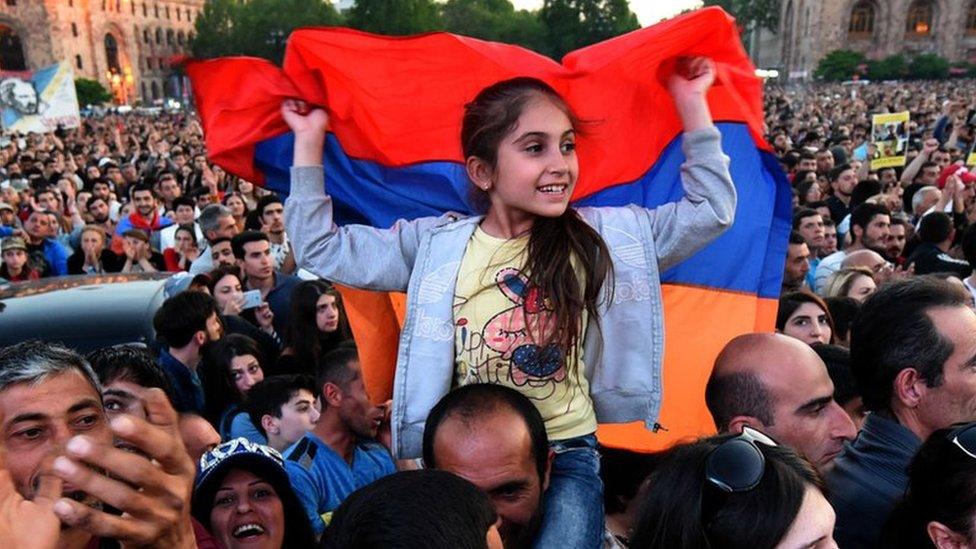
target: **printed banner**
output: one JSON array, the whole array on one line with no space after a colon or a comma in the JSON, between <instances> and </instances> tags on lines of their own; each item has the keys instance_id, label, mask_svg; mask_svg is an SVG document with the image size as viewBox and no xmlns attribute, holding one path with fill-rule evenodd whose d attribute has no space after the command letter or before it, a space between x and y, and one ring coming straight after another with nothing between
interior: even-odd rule
<instances>
[{"instance_id":1,"label":"printed banner","mask_svg":"<svg viewBox=\"0 0 976 549\"><path fill-rule=\"evenodd\" d=\"M906 165L906 151L909 138L908 123L910 119L910 111L904 111L898 113L880 114L872 115L872 135L871 140L875 150L871 160L871 170L875 170L888 167L901 167Z\"/></svg>"},{"instance_id":2,"label":"printed banner","mask_svg":"<svg viewBox=\"0 0 976 549\"><path fill-rule=\"evenodd\" d=\"M24 133L35 132L41 133L53 131L60 125L66 129L80 126L80 117L72 66L67 61L34 71L0 72L0 118L4 131Z\"/></svg>"}]
</instances>

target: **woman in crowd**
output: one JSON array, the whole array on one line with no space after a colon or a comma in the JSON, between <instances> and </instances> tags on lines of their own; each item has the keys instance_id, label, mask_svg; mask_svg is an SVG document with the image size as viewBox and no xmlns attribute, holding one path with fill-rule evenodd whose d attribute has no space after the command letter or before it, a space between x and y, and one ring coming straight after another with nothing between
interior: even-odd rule
<instances>
[{"instance_id":1,"label":"woman in crowd","mask_svg":"<svg viewBox=\"0 0 976 549\"><path fill-rule=\"evenodd\" d=\"M68 260L68 274L101 274L121 271L124 260L111 251L106 245L106 236L104 231L101 227L93 225L86 225L80 233L80 250L71 255Z\"/></svg>"},{"instance_id":2,"label":"woman in crowd","mask_svg":"<svg viewBox=\"0 0 976 549\"><path fill-rule=\"evenodd\" d=\"M237 192L241 197L245 204L247 210L251 211L255 209L259 198L256 194L255 186L251 182L241 179L237 180ZM215 166L213 167L216 174L219 168L220 167Z\"/></svg>"},{"instance_id":3,"label":"woman in crowd","mask_svg":"<svg viewBox=\"0 0 976 549\"><path fill-rule=\"evenodd\" d=\"M827 306L820 297L807 291L785 293L780 299L776 323L776 331L783 334L799 339L809 344L820 343L829 344L833 343L834 328L832 319Z\"/></svg>"},{"instance_id":4,"label":"woman in crowd","mask_svg":"<svg viewBox=\"0 0 976 549\"><path fill-rule=\"evenodd\" d=\"M882 546L894 549L962 549L976 547L976 422L958 425L932 433L915 456L909 468L909 487L903 500L889 517Z\"/></svg>"},{"instance_id":5,"label":"woman in crowd","mask_svg":"<svg viewBox=\"0 0 976 549\"><path fill-rule=\"evenodd\" d=\"M262 303L253 309L244 309L245 299L240 268L234 265L221 265L209 273L208 290L217 302L219 311L227 333L235 333L245 335L258 342L266 357L276 359L280 351L281 345L280 339L273 326L274 315L267 303Z\"/></svg>"},{"instance_id":6,"label":"woman in crowd","mask_svg":"<svg viewBox=\"0 0 976 549\"><path fill-rule=\"evenodd\" d=\"M266 439L251 422L249 416L242 408L248 392L253 386L265 378L264 357L254 340L238 334L228 334L217 342L207 352L200 374L204 388L207 407L207 417L217 428L222 440L243 437L255 442L266 443Z\"/></svg>"},{"instance_id":7,"label":"woman in crowd","mask_svg":"<svg viewBox=\"0 0 976 549\"><path fill-rule=\"evenodd\" d=\"M282 373L297 374L302 373L309 374L314 373L315 366L320 358L346 341L351 340L351 333L342 304L341 294L330 284L320 280L312 280L299 283L292 292L290 315L285 341L286 345L277 363L277 372Z\"/></svg>"},{"instance_id":8,"label":"woman in crowd","mask_svg":"<svg viewBox=\"0 0 976 549\"><path fill-rule=\"evenodd\" d=\"M874 280L872 271L866 267L847 267L839 270L832 274L825 285L824 294L827 298L840 297L849 297L861 302L877 290L877 285Z\"/></svg>"},{"instance_id":9,"label":"woman in crowd","mask_svg":"<svg viewBox=\"0 0 976 549\"><path fill-rule=\"evenodd\" d=\"M314 534L300 501L292 489L281 455L274 449L242 439L237 439L223 443L201 457L190 508L193 517L203 524L226 549L286 549L311 548L315 546Z\"/></svg>"},{"instance_id":10,"label":"woman in crowd","mask_svg":"<svg viewBox=\"0 0 976 549\"><path fill-rule=\"evenodd\" d=\"M819 202L823 198L819 187L816 181L815 174L812 172L805 172L813 175L813 177L800 181L795 187L799 200L799 206L805 206L810 203Z\"/></svg>"},{"instance_id":11,"label":"woman in crowd","mask_svg":"<svg viewBox=\"0 0 976 549\"><path fill-rule=\"evenodd\" d=\"M832 537L835 515L823 492L823 482L811 465L790 449L778 446L764 434L747 427L742 434L717 436L678 446L668 451L648 480L649 485L630 545L630 549L773 549L778 548L837 549Z\"/></svg>"},{"instance_id":12,"label":"woman in crowd","mask_svg":"<svg viewBox=\"0 0 976 549\"><path fill-rule=\"evenodd\" d=\"M180 225L175 231L174 236L175 246L164 250L163 254L166 264L167 270L171 272L179 272L188 271L191 265L199 256L200 252L195 229L193 225Z\"/></svg>"},{"instance_id":13,"label":"woman in crowd","mask_svg":"<svg viewBox=\"0 0 976 549\"><path fill-rule=\"evenodd\" d=\"M238 232L242 232L245 228L245 220L250 209L247 205L240 193L235 192L226 194L222 202L224 206L228 207L231 211L233 217L237 225Z\"/></svg>"}]
</instances>

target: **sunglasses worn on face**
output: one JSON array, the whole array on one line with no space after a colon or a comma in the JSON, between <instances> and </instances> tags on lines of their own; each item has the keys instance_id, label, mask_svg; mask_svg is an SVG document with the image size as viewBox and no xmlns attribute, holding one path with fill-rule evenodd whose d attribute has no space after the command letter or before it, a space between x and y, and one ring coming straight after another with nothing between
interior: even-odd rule
<instances>
[{"instance_id":1,"label":"sunglasses worn on face","mask_svg":"<svg viewBox=\"0 0 976 549\"><path fill-rule=\"evenodd\" d=\"M741 434L727 440L711 451L706 459L706 466L705 470L706 484L702 502L702 524L706 529L724 504L729 494L747 492L757 487L761 481L765 470L765 458L756 443L768 446L777 446L775 441L760 431L745 426Z\"/></svg>"}]
</instances>

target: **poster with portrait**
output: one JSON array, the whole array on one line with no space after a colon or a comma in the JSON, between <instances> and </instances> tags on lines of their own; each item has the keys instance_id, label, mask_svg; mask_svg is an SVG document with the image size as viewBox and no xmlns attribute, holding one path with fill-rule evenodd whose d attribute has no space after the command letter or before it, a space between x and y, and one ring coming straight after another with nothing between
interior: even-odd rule
<instances>
[{"instance_id":1,"label":"poster with portrait","mask_svg":"<svg viewBox=\"0 0 976 549\"><path fill-rule=\"evenodd\" d=\"M75 89L72 65L66 61L61 63L33 71L0 71L0 119L4 131L21 133L54 131L59 125L67 129L80 126L80 112Z\"/></svg>"},{"instance_id":2,"label":"poster with portrait","mask_svg":"<svg viewBox=\"0 0 976 549\"><path fill-rule=\"evenodd\" d=\"M905 111L897 113L872 114L872 130L871 141L874 147L874 153L871 159L870 170L876 170L888 167L901 167L906 165L906 154L909 138L908 126L910 118L910 111Z\"/></svg>"}]
</instances>

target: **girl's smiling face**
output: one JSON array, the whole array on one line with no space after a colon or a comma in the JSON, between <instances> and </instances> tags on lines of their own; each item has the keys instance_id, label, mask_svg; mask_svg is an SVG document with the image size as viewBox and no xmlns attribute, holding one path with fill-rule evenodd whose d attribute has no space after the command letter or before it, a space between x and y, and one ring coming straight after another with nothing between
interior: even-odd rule
<instances>
[{"instance_id":1,"label":"girl's smiling face","mask_svg":"<svg viewBox=\"0 0 976 549\"><path fill-rule=\"evenodd\" d=\"M498 147L496 164L493 170L483 165L484 171L480 177L472 177L475 183L488 191L491 204L488 216L498 215L516 225L521 221L529 221L536 216L557 217L565 212L577 180L579 168L576 152L576 136L570 117L552 101L540 94L528 100L513 130L503 137Z\"/></svg>"}]
</instances>

